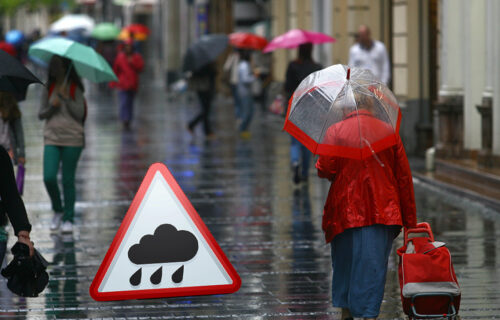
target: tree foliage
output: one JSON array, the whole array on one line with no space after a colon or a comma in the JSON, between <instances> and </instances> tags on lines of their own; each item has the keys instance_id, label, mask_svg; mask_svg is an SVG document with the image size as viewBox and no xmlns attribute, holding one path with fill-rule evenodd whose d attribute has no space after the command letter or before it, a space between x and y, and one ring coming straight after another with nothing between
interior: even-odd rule
<instances>
[{"instance_id":1,"label":"tree foliage","mask_svg":"<svg viewBox=\"0 0 500 320\"><path fill-rule=\"evenodd\" d=\"M68 4L70 6L74 5L74 0L0 0L0 13L8 15L14 14L17 9L21 7L25 6L32 10L42 7L56 7L64 3Z\"/></svg>"}]
</instances>

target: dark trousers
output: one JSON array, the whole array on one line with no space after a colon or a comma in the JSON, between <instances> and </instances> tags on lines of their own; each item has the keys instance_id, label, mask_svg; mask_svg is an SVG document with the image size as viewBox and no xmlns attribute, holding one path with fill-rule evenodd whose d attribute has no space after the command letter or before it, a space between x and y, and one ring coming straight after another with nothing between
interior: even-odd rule
<instances>
[{"instance_id":1,"label":"dark trousers","mask_svg":"<svg viewBox=\"0 0 500 320\"><path fill-rule=\"evenodd\" d=\"M201 105L201 112L194 118L189 122L189 127L192 131L196 125L201 121L203 121L203 126L205 134L208 135L212 133L212 130L210 124L210 113L213 95L211 91L196 91Z\"/></svg>"},{"instance_id":2,"label":"dark trousers","mask_svg":"<svg viewBox=\"0 0 500 320\"><path fill-rule=\"evenodd\" d=\"M133 105L135 93L135 91L131 90L119 90L118 93L119 102L120 110L120 117L123 122L131 122L133 117Z\"/></svg>"},{"instance_id":3,"label":"dark trousers","mask_svg":"<svg viewBox=\"0 0 500 320\"><path fill-rule=\"evenodd\" d=\"M266 112L268 108L267 102L268 98L269 84L265 85L264 84L269 75L267 74L261 74L260 76L260 80L262 84L261 92L257 97L256 95L256 100L260 105L261 110L262 112Z\"/></svg>"},{"instance_id":4,"label":"dark trousers","mask_svg":"<svg viewBox=\"0 0 500 320\"><path fill-rule=\"evenodd\" d=\"M7 247L7 241L0 241L0 267L2 266L4 258L6 253Z\"/></svg>"}]
</instances>

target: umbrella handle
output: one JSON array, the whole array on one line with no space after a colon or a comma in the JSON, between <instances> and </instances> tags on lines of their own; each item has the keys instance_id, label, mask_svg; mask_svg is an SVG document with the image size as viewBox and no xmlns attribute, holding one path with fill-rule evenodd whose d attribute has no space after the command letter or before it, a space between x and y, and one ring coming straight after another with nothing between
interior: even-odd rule
<instances>
[{"instance_id":1,"label":"umbrella handle","mask_svg":"<svg viewBox=\"0 0 500 320\"><path fill-rule=\"evenodd\" d=\"M350 80L350 68L347 69L347 74L346 79L349 80Z\"/></svg>"},{"instance_id":2,"label":"umbrella handle","mask_svg":"<svg viewBox=\"0 0 500 320\"><path fill-rule=\"evenodd\" d=\"M372 152L372 156L374 157L381 167L385 167L385 166L376 153L369 142L366 138L363 138L363 140Z\"/></svg>"},{"instance_id":3,"label":"umbrella handle","mask_svg":"<svg viewBox=\"0 0 500 320\"><path fill-rule=\"evenodd\" d=\"M63 84L64 88L65 87L69 78L69 75L71 70L73 66L73 62L71 62L66 73L65 78Z\"/></svg>"}]
</instances>

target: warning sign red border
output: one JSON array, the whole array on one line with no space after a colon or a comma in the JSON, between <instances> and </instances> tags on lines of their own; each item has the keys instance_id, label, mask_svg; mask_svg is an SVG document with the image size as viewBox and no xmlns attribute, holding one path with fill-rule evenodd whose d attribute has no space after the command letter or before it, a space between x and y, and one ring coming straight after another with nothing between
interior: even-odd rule
<instances>
[{"instance_id":1,"label":"warning sign red border","mask_svg":"<svg viewBox=\"0 0 500 320\"><path fill-rule=\"evenodd\" d=\"M149 168L111 244L99 268L89 289L89 293L94 300L101 301L158 298L199 295L226 294L235 292L241 287L241 280L238 274L188 199L166 166L161 163L154 163ZM231 279L233 284L221 285L173 288L146 289L138 290L107 292L99 292L98 290L106 274L139 207L143 200L145 195L151 184L156 172L160 172L204 238Z\"/></svg>"}]
</instances>

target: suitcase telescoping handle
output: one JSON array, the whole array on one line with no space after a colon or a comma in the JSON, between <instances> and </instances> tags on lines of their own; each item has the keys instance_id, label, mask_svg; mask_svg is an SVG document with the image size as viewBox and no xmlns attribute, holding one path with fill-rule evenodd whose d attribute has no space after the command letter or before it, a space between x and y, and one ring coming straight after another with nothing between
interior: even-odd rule
<instances>
[{"instance_id":1,"label":"suitcase telescoping handle","mask_svg":"<svg viewBox=\"0 0 500 320\"><path fill-rule=\"evenodd\" d=\"M422 233L427 233L429 237L432 242L434 241L434 237L430 226L429 223L425 222L421 222L420 224L419 222L415 228L411 228L405 229L404 236L404 241L405 245L407 245L409 240L412 238L409 238L409 234Z\"/></svg>"}]
</instances>

